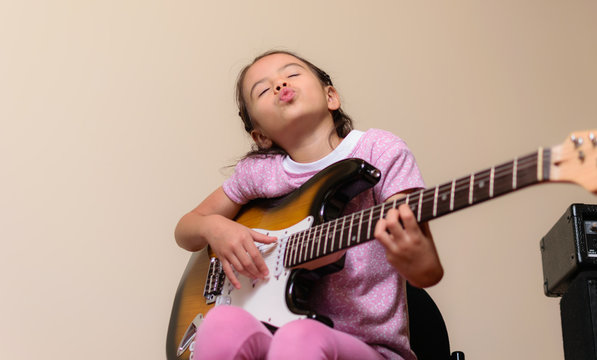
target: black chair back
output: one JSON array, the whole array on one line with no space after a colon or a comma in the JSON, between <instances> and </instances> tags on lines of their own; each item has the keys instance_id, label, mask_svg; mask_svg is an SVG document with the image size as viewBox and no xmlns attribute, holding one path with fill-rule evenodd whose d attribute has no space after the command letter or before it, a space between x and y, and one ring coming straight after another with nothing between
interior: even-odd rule
<instances>
[{"instance_id":1,"label":"black chair back","mask_svg":"<svg viewBox=\"0 0 597 360\"><path fill-rule=\"evenodd\" d=\"M424 289L417 288L407 283L407 297L411 348L415 353L419 360L434 360L443 359L447 360L451 358L449 339L447 329L442 315L434 301Z\"/></svg>"}]
</instances>

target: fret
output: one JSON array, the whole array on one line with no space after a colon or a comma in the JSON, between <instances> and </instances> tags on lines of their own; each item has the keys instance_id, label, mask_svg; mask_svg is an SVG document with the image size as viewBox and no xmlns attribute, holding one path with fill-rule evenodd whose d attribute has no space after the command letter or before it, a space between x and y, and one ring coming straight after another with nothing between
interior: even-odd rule
<instances>
[{"instance_id":1,"label":"fret","mask_svg":"<svg viewBox=\"0 0 597 360\"><path fill-rule=\"evenodd\" d=\"M342 219L343 220L342 223L341 230L339 238L339 245L330 249L331 251L332 252L333 252L339 249L342 249L342 240L344 232L345 225L347 216L343 216Z\"/></svg>"},{"instance_id":2,"label":"fret","mask_svg":"<svg viewBox=\"0 0 597 360\"><path fill-rule=\"evenodd\" d=\"M308 236L306 240L303 244L301 251L300 262L305 262L308 258L309 260L309 249L310 247L313 242L313 238L312 237L316 231L316 228L311 227L308 231Z\"/></svg>"},{"instance_id":3,"label":"fret","mask_svg":"<svg viewBox=\"0 0 597 360\"><path fill-rule=\"evenodd\" d=\"M305 262L308 256L308 247L311 242L311 237L313 232L313 228L309 228L306 233L306 235L304 241L302 242L300 248L299 246L300 251L298 261L299 259L299 263Z\"/></svg>"},{"instance_id":4,"label":"fret","mask_svg":"<svg viewBox=\"0 0 597 360\"><path fill-rule=\"evenodd\" d=\"M301 260L302 250L303 245L306 240L308 232L310 231L310 229L306 229L301 233L302 237L301 235L297 240L297 242L294 256L295 258L293 262L296 264L296 263L300 263Z\"/></svg>"},{"instance_id":5,"label":"fret","mask_svg":"<svg viewBox=\"0 0 597 360\"><path fill-rule=\"evenodd\" d=\"M492 167L490 171L490 177L489 192L489 196L491 199L494 195L494 189L495 171L495 167Z\"/></svg>"},{"instance_id":6,"label":"fret","mask_svg":"<svg viewBox=\"0 0 597 360\"><path fill-rule=\"evenodd\" d=\"M403 199L394 199L394 201L392 201L392 209L398 209L399 206L405 203L406 198L401 198ZM405 196L408 197L408 194Z\"/></svg>"},{"instance_id":7,"label":"fret","mask_svg":"<svg viewBox=\"0 0 597 360\"><path fill-rule=\"evenodd\" d=\"M305 235L305 236L303 240L300 244L299 249L299 254L298 258L299 262L303 262L305 260L303 257L304 254L306 258L306 249L305 251L306 246L310 240L310 236L312 231L312 228L309 228Z\"/></svg>"},{"instance_id":8,"label":"fret","mask_svg":"<svg viewBox=\"0 0 597 360\"><path fill-rule=\"evenodd\" d=\"M320 228L319 235L316 240L316 244L317 244L315 251L315 257L319 256L319 250L321 246L322 241L323 242L326 235L324 235L324 232L326 228L329 228L329 224L324 223L317 226ZM314 247L315 249L315 244Z\"/></svg>"},{"instance_id":9,"label":"fret","mask_svg":"<svg viewBox=\"0 0 597 360\"><path fill-rule=\"evenodd\" d=\"M543 180L543 148L541 147L539 147L539 149L537 153L537 181L540 182Z\"/></svg>"},{"instance_id":10,"label":"fret","mask_svg":"<svg viewBox=\"0 0 597 360\"><path fill-rule=\"evenodd\" d=\"M319 226L315 226L314 229L313 240L311 241L309 241L308 246L310 249L309 255L308 259L313 259L313 253L315 246L315 242L318 242L318 238L317 233L318 228L320 228L321 229L322 227L318 225ZM321 230L320 229L320 232L321 234Z\"/></svg>"},{"instance_id":11,"label":"fret","mask_svg":"<svg viewBox=\"0 0 597 360\"><path fill-rule=\"evenodd\" d=\"M325 243L326 244L327 244L327 240L329 235L330 225L331 227L331 222L328 222L327 225L326 234L324 239ZM317 256L319 256L321 255L320 251L321 241L318 242L317 251ZM325 249L325 244L324 246L324 251Z\"/></svg>"},{"instance_id":12,"label":"fret","mask_svg":"<svg viewBox=\"0 0 597 360\"><path fill-rule=\"evenodd\" d=\"M469 188L468 201L469 205L473 203L474 182L475 175L476 174L472 174L469 178L470 179L469 184Z\"/></svg>"},{"instance_id":13,"label":"fret","mask_svg":"<svg viewBox=\"0 0 597 360\"><path fill-rule=\"evenodd\" d=\"M296 257L298 252L298 248L300 241L301 235L305 234L304 233L304 230L296 235L293 241L292 247L291 248L290 259L292 263L296 263Z\"/></svg>"},{"instance_id":14,"label":"fret","mask_svg":"<svg viewBox=\"0 0 597 360\"><path fill-rule=\"evenodd\" d=\"M364 210L361 210L359 218L359 221L357 233L357 237L356 242L359 243L360 243L361 232L362 226L362 220L363 218Z\"/></svg>"},{"instance_id":15,"label":"fret","mask_svg":"<svg viewBox=\"0 0 597 360\"><path fill-rule=\"evenodd\" d=\"M424 190L421 190L419 193L419 198L417 212L417 221L420 222L421 220L422 203L423 201Z\"/></svg>"},{"instance_id":16,"label":"fret","mask_svg":"<svg viewBox=\"0 0 597 360\"><path fill-rule=\"evenodd\" d=\"M454 204L455 186L455 179L454 179L451 184L450 197L450 208L449 206L450 211L454 210Z\"/></svg>"},{"instance_id":17,"label":"fret","mask_svg":"<svg viewBox=\"0 0 597 360\"><path fill-rule=\"evenodd\" d=\"M305 240L306 235L308 231L310 231L310 229L308 230L302 231L297 239L296 244L294 251L293 258L293 263L296 264L300 261L300 253L302 245L302 244Z\"/></svg>"},{"instance_id":18,"label":"fret","mask_svg":"<svg viewBox=\"0 0 597 360\"><path fill-rule=\"evenodd\" d=\"M320 226L316 226L311 228L312 230L311 235L305 246L305 257L304 261L312 259L312 255L313 249L317 240L317 236L318 228L320 228Z\"/></svg>"},{"instance_id":19,"label":"fret","mask_svg":"<svg viewBox=\"0 0 597 360\"><path fill-rule=\"evenodd\" d=\"M351 242L351 236L353 228L353 224L355 213L352 213L351 216L350 224L349 226L349 230L346 243L346 247L350 247L349 246Z\"/></svg>"},{"instance_id":20,"label":"fret","mask_svg":"<svg viewBox=\"0 0 597 360\"><path fill-rule=\"evenodd\" d=\"M419 204L418 213L421 216L418 216L417 221L420 222L426 219L433 218L435 191L434 187L421 191L421 196L419 200Z\"/></svg>"},{"instance_id":21,"label":"fret","mask_svg":"<svg viewBox=\"0 0 597 360\"><path fill-rule=\"evenodd\" d=\"M328 245L327 247L328 239L327 237L326 240L324 247L324 255L325 255L332 252L333 247L333 243L335 242L337 225L338 223L338 219L336 219L332 222L334 222L334 228L332 232L332 239L331 237L329 252L328 249Z\"/></svg>"},{"instance_id":22,"label":"fret","mask_svg":"<svg viewBox=\"0 0 597 360\"><path fill-rule=\"evenodd\" d=\"M369 217L367 229L367 233L366 235L367 239L371 239L372 237L371 233L371 229L373 217L373 213L374 207L373 207L369 209Z\"/></svg>"},{"instance_id":23,"label":"fret","mask_svg":"<svg viewBox=\"0 0 597 360\"><path fill-rule=\"evenodd\" d=\"M286 247L284 250L284 258L283 262L285 265L288 264L288 260L291 247L292 240L294 236L294 234L291 234L288 238L286 242Z\"/></svg>"},{"instance_id":24,"label":"fret","mask_svg":"<svg viewBox=\"0 0 597 360\"><path fill-rule=\"evenodd\" d=\"M288 239L286 246L285 256L284 263L287 264L291 261L292 257L293 256L291 256L294 245L294 239L296 238L297 234L292 234Z\"/></svg>"},{"instance_id":25,"label":"fret","mask_svg":"<svg viewBox=\"0 0 597 360\"><path fill-rule=\"evenodd\" d=\"M439 186L436 186L435 189L434 193L433 206L433 217L435 218L437 214L438 195L439 190Z\"/></svg>"},{"instance_id":26,"label":"fret","mask_svg":"<svg viewBox=\"0 0 597 360\"><path fill-rule=\"evenodd\" d=\"M512 189L514 189L514 191L517 187L517 172L518 162L518 158L516 157L513 162L512 179Z\"/></svg>"},{"instance_id":27,"label":"fret","mask_svg":"<svg viewBox=\"0 0 597 360\"><path fill-rule=\"evenodd\" d=\"M400 199L395 198L392 203L392 208L396 209L398 208L400 204L398 204L398 200Z\"/></svg>"},{"instance_id":28,"label":"fret","mask_svg":"<svg viewBox=\"0 0 597 360\"><path fill-rule=\"evenodd\" d=\"M298 238L297 244L295 257L296 257L295 263L300 263L301 261L302 252L303 248L305 242L308 241L308 235L311 230L312 229L307 229L302 232L302 236Z\"/></svg>"}]
</instances>

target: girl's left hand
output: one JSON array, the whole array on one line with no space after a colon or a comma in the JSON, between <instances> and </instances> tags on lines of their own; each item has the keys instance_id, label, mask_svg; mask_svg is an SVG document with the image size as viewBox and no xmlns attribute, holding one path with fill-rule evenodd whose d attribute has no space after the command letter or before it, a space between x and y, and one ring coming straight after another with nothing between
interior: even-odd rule
<instances>
[{"instance_id":1,"label":"girl's left hand","mask_svg":"<svg viewBox=\"0 0 597 360\"><path fill-rule=\"evenodd\" d=\"M412 211L408 205L402 204L399 208L389 210L385 217L377 222L375 229L374 236L385 248L388 262L394 266L400 274L414 286L421 287L426 287L434 285L440 281L443 276L443 269L427 223L422 224L419 226Z\"/></svg>"}]
</instances>

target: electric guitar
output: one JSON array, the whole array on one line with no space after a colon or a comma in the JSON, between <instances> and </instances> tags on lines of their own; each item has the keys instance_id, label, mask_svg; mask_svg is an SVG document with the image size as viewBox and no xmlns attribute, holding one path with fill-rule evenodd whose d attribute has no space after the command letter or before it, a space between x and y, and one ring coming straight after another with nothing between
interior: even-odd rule
<instances>
[{"instance_id":1,"label":"electric guitar","mask_svg":"<svg viewBox=\"0 0 597 360\"><path fill-rule=\"evenodd\" d=\"M597 129L571 133L562 144L549 148L540 148L535 152L446 183L411 193L400 200L385 203L341 217L345 205L356 195L376 184L381 176L380 171L364 161L357 159L343 160L321 171L295 191L281 198L253 201L243 207L234 220L248 227L279 238L275 244L257 244L270 271L269 279L255 281L240 275L241 289L235 289L226 278L218 258L208 248L192 254L178 287L171 314L167 338L166 351L168 360L189 359L189 346L205 314L214 306L225 304L240 306L269 326L277 327L295 319L307 317L317 319L332 325L324 315L314 313L308 308L307 296L313 283L323 276L343 267L342 261L311 271L301 268L301 265L373 239L374 224L391 208L395 208L404 203L409 205L419 222L424 222L531 185L547 182L563 182L576 183L597 195Z\"/></svg>"}]
</instances>

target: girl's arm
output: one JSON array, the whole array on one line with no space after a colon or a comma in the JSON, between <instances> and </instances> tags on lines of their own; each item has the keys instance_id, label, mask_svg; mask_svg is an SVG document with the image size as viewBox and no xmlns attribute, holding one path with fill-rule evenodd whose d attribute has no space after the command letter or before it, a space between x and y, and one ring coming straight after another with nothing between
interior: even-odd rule
<instances>
[{"instance_id":1,"label":"girl's arm","mask_svg":"<svg viewBox=\"0 0 597 360\"><path fill-rule=\"evenodd\" d=\"M386 250L387 261L394 266L400 274L414 286L421 287L427 287L437 284L443 276L443 269L429 227L427 223L418 224L412 211L408 205L403 204L397 209L391 209L376 225L374 234L376 239L382 243ZM406 192L389 197L388 201L405 197Z\"/></svg>"},{"instance_id":2,"label":"girl's arm","mask_svg":"<svg viewBox=\"0 0 597 360\"><path fill-rule=\"evenodd\" d=\"M175 228L175 239L179 246L190 251L197 251L203 249L208 243L221 262L226 275L233 285L239 288L240 284L234 273L233 269L246 276L253 278L265 278L268 274L268 269L261 255L254 242L269 243L275 242L276 238L261 234L231 220L240 211L241 205L234 203L224 192L221 186L194 209L182 217Z\"/></svg>"}]
</instances>

